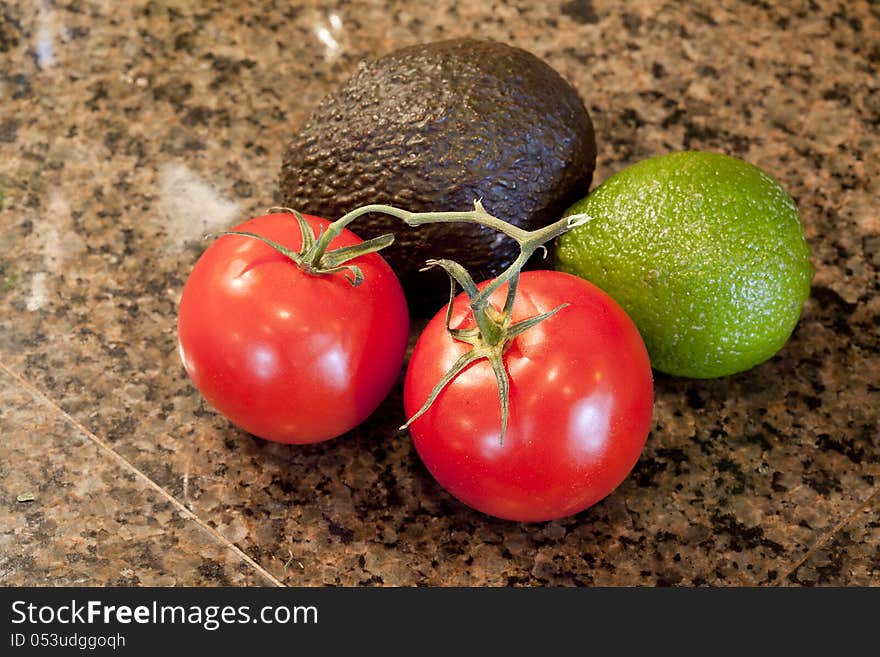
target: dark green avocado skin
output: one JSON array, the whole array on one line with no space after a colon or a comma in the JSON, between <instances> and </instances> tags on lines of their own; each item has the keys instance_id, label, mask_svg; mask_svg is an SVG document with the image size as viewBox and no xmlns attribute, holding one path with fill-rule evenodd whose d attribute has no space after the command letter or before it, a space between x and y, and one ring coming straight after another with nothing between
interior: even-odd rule
<instances>
[{"instance_id":1,"label":"dark green avocado skin","mask_svg":"<svg viewBox=\"0 0 880 657\"><path fill-rule=\"evenodd\" d=\"M281 200L285 206L333 220L361 204L386 203L414 211L469 210L479 198L490 213L524 228L535 229L557 220L568 206L588 192L595 166L596 148L592 122L576 90L545 62L523 50L492 41L457 39L404 48L360 66L354 76L320 103L299 133L292 140L284 156L280 180ZM450 258L465 266L477 282L496 275L517 256L517 244L493 231L472 225L452 224L409 228L397 219L371 213L357 220L349 227L363 239L394 231L397 242L382 252L400 278L414 312L424 314L436 311L447 300L448 284L442 273L418 273L428 258Z\"/></svg>"}]
</instances>

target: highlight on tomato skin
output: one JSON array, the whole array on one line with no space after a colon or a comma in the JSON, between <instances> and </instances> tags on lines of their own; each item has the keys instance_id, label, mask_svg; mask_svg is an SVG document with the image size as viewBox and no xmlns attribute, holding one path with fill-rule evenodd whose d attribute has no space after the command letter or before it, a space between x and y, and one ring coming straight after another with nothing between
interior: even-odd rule
<instances>
[{"instance_id":1,"label":"highlight on tomato skin","mask_svg":"<svg viewBox=\"0 0 880 657\"><path fill-rule=\"evenodd\" d=\"M355 287L345 271L319 275L307 274L285 255L262 241L239 235L224 235L211 244L198 260L184 287L178 314L178 337L181 359L192 382L209 404L234 424L255 436L282 443L305 444L336 438L363 422L388 394L402 368L409 333L409 315L400 282L379 253L364 254L353 260L364 280ZM250 219L234 230L257 234L296 252L304 241L292 214L278 213ZM331 243L332 249L363 243L355 234L345 228ZM314 232L326 231L331 222L317 217L301 215Z\"/></svg>"},{"instance_id":2,"label":"highlight on tomato skin","mask_svg":"<svg viewBox=\"0 0 880 657\"><path fill-rule=\"evenodd\" d=\"M446 490L463 503L486 514L513 521L544 521L570 516L590 507L611 493L628 475L640 456L650 429L653 404L653 378L645 345L630 318L607 294L584 280L557 271L523 271L513 309L513 322L551 310L563 302L570 305L513 339L503 355L510 382L509 427L502 443L499 438L501 415L496 378L488 361L473 362L446 386L429 409L409 426L414 446L429 471ZM432 319L418 339L407 370L404 392L405 411L408 417L421 407L434 385L469 346L452 338L445 328L445 307ZM473 326L465 293L454 300L451 327L462 328ZM507 287L501 287L491 298L492 305L503 306Z\"/></svg>"}]
</instances>

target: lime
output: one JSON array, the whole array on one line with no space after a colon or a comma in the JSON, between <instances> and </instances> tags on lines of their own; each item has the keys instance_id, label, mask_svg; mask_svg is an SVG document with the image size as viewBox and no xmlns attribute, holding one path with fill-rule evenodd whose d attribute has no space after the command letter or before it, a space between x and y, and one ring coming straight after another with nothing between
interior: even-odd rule
<instances>
[{"instance_id":1,"label":"lime","mask_svg":"<svg viewBox=\"0 0 880 657\"><path fill-rule=\"evenodd\" d=\"M561 236L556 247L557 268L590 280L618 301L639 327L655 369L678 376L713 378L746 370L772 357L789 339L809 294L813 268L801 218L793 200L776 181L754 165L720 153L679 152L644 160L615 174L565 213L587 213L593 220Z\"/></svg>"}]
</instances>

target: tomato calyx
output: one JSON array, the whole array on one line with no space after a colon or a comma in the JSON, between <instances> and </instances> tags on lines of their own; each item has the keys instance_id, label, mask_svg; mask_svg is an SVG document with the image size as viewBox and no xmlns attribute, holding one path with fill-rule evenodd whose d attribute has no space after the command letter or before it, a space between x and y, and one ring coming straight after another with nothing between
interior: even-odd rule
<instances>
[{"instance_id":1,"label":"tomato calyx","mask_svg":"<svg viewBox=\"0 0 880 657\"><path fill-rule=\"evenodd\" d=\"M504 363L503 354L517 336L554 315L568 305L564 303L549 311L512 324L512 315L521 269L538 248L546 251L544 244L569 230L590 220L587 214L571 215L538 230L527 231L494 217L485 210L478 199L470 213L413 213L403 217L410 226L451 221L463 221L480 224L497 230L514 239L520 245L520 254L510 266L480 291L466 269L454 261L445 259L428 260L426 268L441 267L450 277L450 298L446 314L446 328L453 339L469 344L473 347L463 354L434 387L423 405L400 429L406 429L429 409L441 392L457 375L471 364L484 358L491 364L497 382L502 419L499 441L503 444L509 421L509 377ZM468 329L452 328L451 321L456 285L460 285L470 299L470 308L477 327ZM508 285L504 306L500 310L490 303L490 296L504 284Z\"/></svg>"},{"instance_id":2,"label":"tomato calyx","mask_svg":"<svg viewBox=\"0 0 880 657\"><path fill-rule=\"evenodd\" d=\"M329 225L326 231L320 230L316 233L302 215L294 209L273 206L268 212L281 212L293 214L301 233L302 245L299 251L292 250L275 241L255 233L244 231L223 231L219 235L236 235L259 240L271 247L289 259L306 274L320 276L343 272L347 280L355 287L360 285L364 279L363 273L360 267L349 262L361 256L379 251L391 245L394 241L394 236L390 233L356 244L328 251L329 245L358 214L349 213Z\"/></svg>"},{"instance_id":3,"label":"tomato calyx","mask_svg":"<svg viewBox=\"0 0 880 657\"><path fill-rule=\"evenodd\" d=\"M451 327L452 311L456 288L456 283L460 284L472 301L479 293L471 277L461 265L450 260L428 260L426 270L438 266L443 268L450 277L450 296L445 321L447 331L454 339L471 345L472 349L464 353L434 387L424 405L400 429L406 428L428 410L442 390L462 371L471 364L484 358L491 364L497 382L502 414L500 441L502 445L509 421L509 379L502 355L517 336L560 311L569 304L564 303L549 311L512 324L510 308L502 312L491 304L486 304L482 326L466 329ZM511 279L511 287L515 289L518 274Z\"/></svg>"}]
</instances>

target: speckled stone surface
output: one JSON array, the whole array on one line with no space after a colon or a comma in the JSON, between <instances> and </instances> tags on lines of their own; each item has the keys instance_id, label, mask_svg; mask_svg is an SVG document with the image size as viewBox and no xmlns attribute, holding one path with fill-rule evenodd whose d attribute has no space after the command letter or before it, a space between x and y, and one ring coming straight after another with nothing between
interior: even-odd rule
<instances>
[{"instance_id":1,"label":"speckled stone surface","mask_svg":"<svg viewBox=\"0 0 880 657\"><path fill-rule=\"evenodd\" d=\"M183 507L99 445L53 405L16 381L8 372L0 368L0 427L3 437L0 447L0 586L78 586L269 585L275 582L263 571L250 565L234 548L205 528Z\"/></svg>"},{"instance_id":2,"label":"speckled stone surface","mask_svg":"<svg viewBox=\"0 0 880 657\"><path fill-rule=\"evenodd\" d=\"M880 585L877 524L880 483L880 281L880 7L870 2L700 3L590 1L477 3L441 0L431 13L409 3L57 1L4 4L0 18L0 229L0 362L4 367L0 523L0 583L210 583L267 584L249 560L284 583L296 585ZM351 435L310 448L268 444L238 431L206 405L188 382L175 351L176 302L206 233L262 211L277 201L277 177L286 140L326 92L352 72L360 59L413 43L462 35L491 37L528 49L558 69L582 93L595 125L599 153L594 185L641 158L680 149L718 150L747 159L775 176L799 203L816 266L813 293L792 340L775 358L747 373L710 382L657 376L654 426L644 453L629 479L606 500L572 519L529 525L494 520L464 507L438 488L397 426L403 420L399 384L373 418ZM35 502L14 502L23 485L38 488ZM103 452L84 430L116 453ZM103 527L101 542L87 535Z\"/></svg>"}]
</instances>

